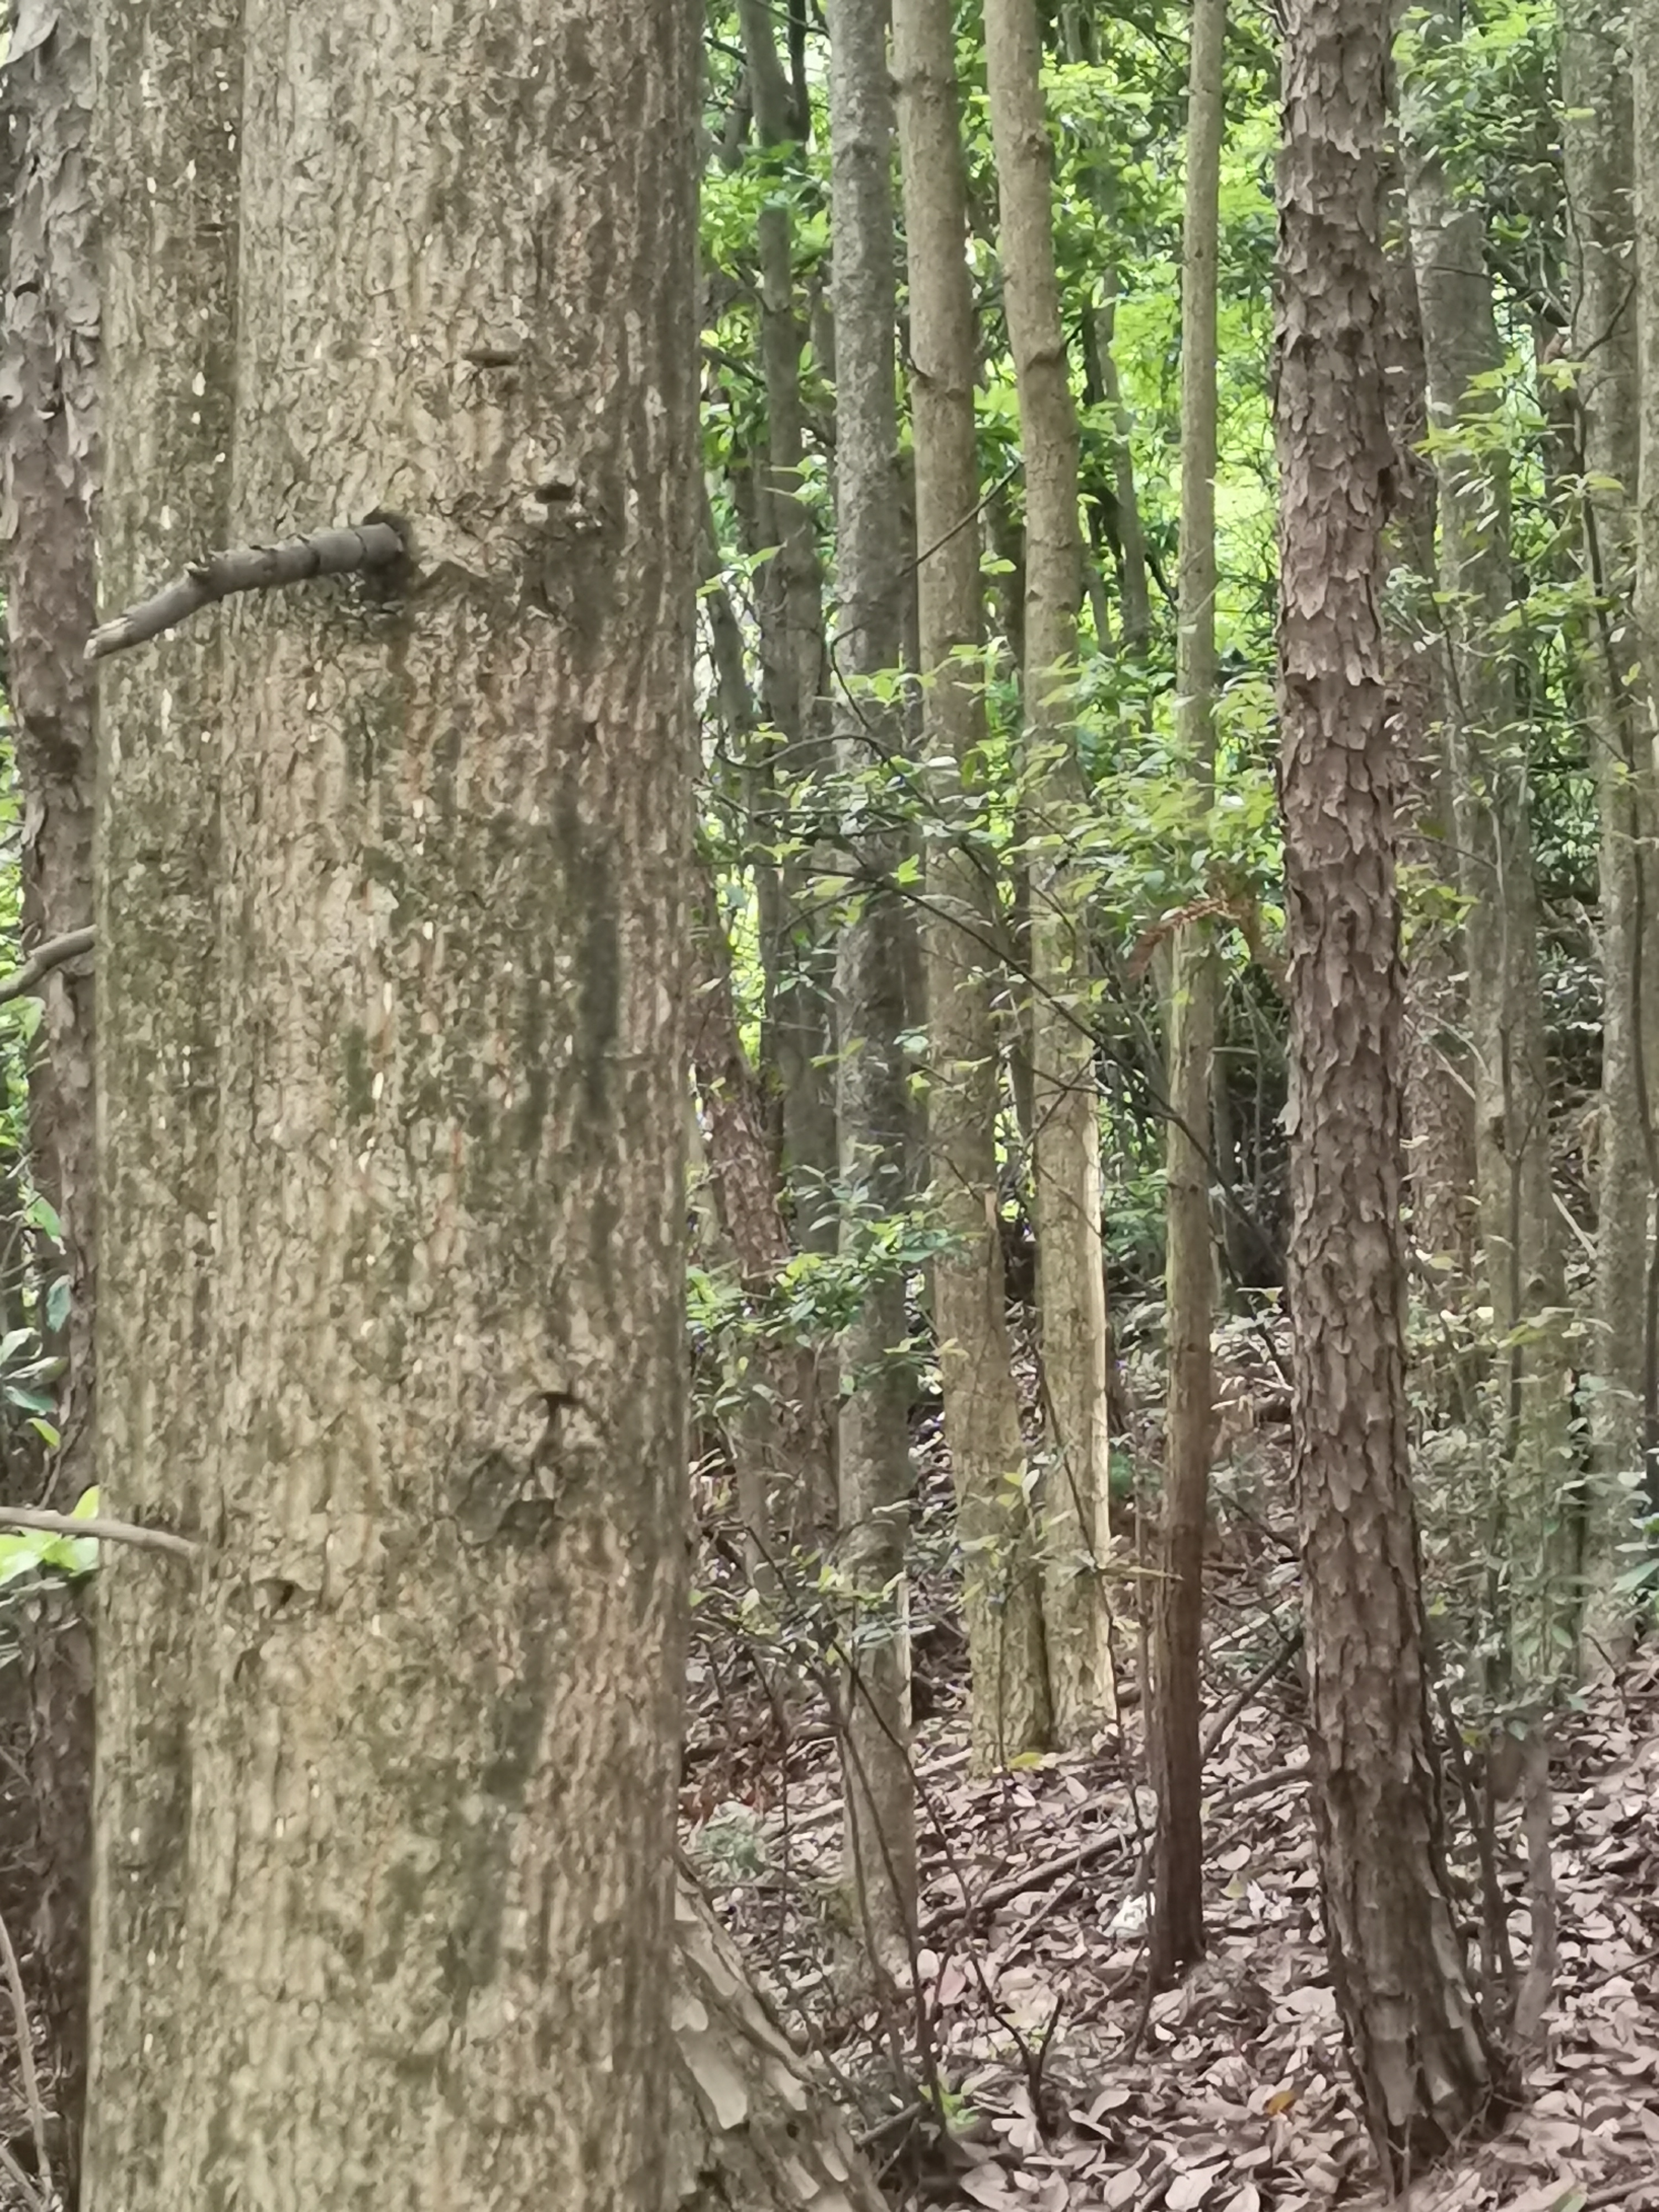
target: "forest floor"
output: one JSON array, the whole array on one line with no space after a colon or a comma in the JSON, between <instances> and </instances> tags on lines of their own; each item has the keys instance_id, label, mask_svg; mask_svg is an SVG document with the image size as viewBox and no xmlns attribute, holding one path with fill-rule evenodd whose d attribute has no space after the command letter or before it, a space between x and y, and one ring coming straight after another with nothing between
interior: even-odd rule
<instances>
[{"instance_id":1,"label":"forest floor","mask_svg":"<svg viewBox=\"0 0 1659 2212\"><path fill-rule=\"evenodd\" d=\"M752 1687L756 1674L706 1638L693 1657L695 1722L681 1805L690 1856L790 2034L836 2080L893 2203L1029 2212L1311 2212L1376 2197L1376 2175L1347 2081L1322 1937L1297 1644L1295 1570L1267 1480L1235 1491L1221 1512L1212 1583L1206 1823L1208 1957L1176 1988L1147 2001L1144 1968L1145 1875L1153 1812L1135 1703L1091 1756L1048 1759L982 1783L966 1776L965 1662L946 1584L918 1577L924 1674L915 1752L922 1875L920 1944L904 1988L884 2014L861 1998L841 1917L839 1774L821 1707L790 1710ZM1527 2069L1525 2102L1497 2136L1413 2187L1419 2212L1659 2211L1659 1650L1652 1644L1559 1719L1551 1743L1549 1820L1559 1957L1544 2045ZM1516 1961L1526 1964L1531 1917L1524 1807L1518 1795L1494 1804L1495 1864ZM1462 1801L1447 1805L1453 1869L1473 1933L1480 1917L1479 1876ZM921 1528L949 1513L937 1446L922 1482ZM930 2075L947 2090L948 2130L932 2124L911 2085ZM1122 1679L1137 1679L1132 1639Z\"/></svg>"}]
</instances>

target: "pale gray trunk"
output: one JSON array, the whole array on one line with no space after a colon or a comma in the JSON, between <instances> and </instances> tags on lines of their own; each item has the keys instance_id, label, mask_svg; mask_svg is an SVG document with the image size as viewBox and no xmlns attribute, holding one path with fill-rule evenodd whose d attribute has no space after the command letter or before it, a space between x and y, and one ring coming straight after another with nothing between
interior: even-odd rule
<instances>
[{"instance_id":1,"label":"pale gray trunk","mask_svg":"<svg viewBox=\"0 0 1659 2212\"><path fill-rule=\"evenodd\" d=\"M157 1651L155 1559L112 1562L105 1635L89 2197L94 2209L556 2203L580 2212L636 2212L663 2195L684 1459L684 1020L694 531L694 24L680 6L586 13L500 0L484 43L465 11L247 0L204 52L210 11L157 3L107 15L105 141L120 250L110 252L111 455L100 569L111 600L161 580L185 550L389 509L408 521L412 573L392 594L342 584L237 607L133 659L106 696L102 1176L122 1267L102 1304L102 1471L111 1505L184 1526L203 1543L193 1603L167 1591L185 1651ZM222 820L211 876L179 820L217 771ZM157 896L180 854L198 902ZM199 1009L204 1054L183 1061Z\"/></svg>"},{"instance_id":2,"label":"pale gray trunk","mask_svg":"<svg viewBox=\"0 0 1659 2212\"><path fill-rule=\"evenodd\" d=\"M1633 0L1629 20L1632 74L1639 414L1635 599L1637 638L1644 666L1646 711L1638 733L1638 767L1659 780L1659 691L1650 672L1659 668L1659 8L1655 0ZM1650 1260L1644 1296L1643 1450L1649 1510L1659 1510L1659 1262ZM1638 942L1643 959L1659 968L1654 948L1659 918L1659 887L1654 889ZM1659 1078L1653 1071L1657 1052L1645 1060L1650 1127L1659 1112Z\"/></svg>"},{"instance_id":3,"label":"pale gray trunk","mask_svg":"<svg viewBox=\"0 0 1659 2212\"><path fill-rule=\"evenodd\" d=\"M905 1019L902 909L892 877L903 853L902 833L882 825L884 764L902 748L902 718L866 682L899 663L902 555L895 382L896 269L891 173L894 111L885 52L885 0L840 0L833 24L830 75L833 306L836 335L837 749L842 777L872 780L867 797L852 787L845 843L853 900L838 951L837 1119L840 1131L843 1254L869 1250L868 1224L905 1205L908 1097L902 1041ZM908 1760L904 1580L909 1488L906 1283L890 1263L873 1273L842 1340L841 1554L854 1596L842 1747L847 1810L847 1862L862 1934L877 1965L890 1968L903 1957L916 1903L914 1795Z\"/></svg>"},{"instance_id":4,"label":"pale gray trunk","mask_svg":"<svg viewBox=\"0 0 1659 2212\"><path fill-rule=\"evenodd\" d=\"M1005 1299L996 1144L1001 1082L993 999L1000 980L996 884L969 839L976 803L961 773L986 737L984 702L975 663L982 635L978 548L975 531L963 526L980 500L974 392L975 356L973 295L966 257L967 202L950 0L897 0L892 21L908 262L910 396L915 467L924 757L935 765L933 796L939 832L927 842L928 954L932 1056L927 1102L936 1206L952 1242L934 1261L933 1294L946 1433L955 1488L970 1669L973 1758L981 1771L1048 1743L1051 1720L1041 1607L1024 1479L1025 1462Z\"/></svg>"},{"instance_id":5,"label":"pale gray trunk","mask_svg":"<svg viewBox=\"0 0 1659 2212\"><path fill-rule=\"evenodd\" d=\"M1109 1546L1107 1331L1101 1231L1101 1185L1086 885L1070 848L1087 804L1070 704L1082 577L1078 512L1078 437L1054 254L1051 152L1041 82L1041 48L1034 0L987 0L986 64L998 182L1006 310L1018 393L1025 481L1024 711L1030 749L1040 770L1041 851L1031 865L1032 1180L1046 1433L1042 1492L1045 1626L1056 1730L1063 1742L1086 1741L1115 1707L1104 1571Z\"/></svg>"},{"instance_id":6,"label":"pale gray trunk","mask_svg":"<svg viewBox=\"0 0 1659 2212\"><path fill-rule=\"evenodd\" d=\"M1601 818L1601 927L1603 979L1603 1055L1599 1125L1593 1419L1600 1487L1588 1565L1595 1583L1621 1565L1615 1547L1626 1537L1635 1502L1619 1480L1641 1470L1647 1342L1645 1319L1653 1192L1651 1101L1659 1036L1652 1025L1659 962L1659 851L1655 850L1654 775L1642 703L1626 679L1640 654L1627 627L1632 581L1638 416L1636 287L1632 275L1634 154L1629 71L1620 45L1625 15L1598 0L1569 0L1562 24L1563 149L1571 219L1567 226L1573 320L1568 341L1571 358L1581 364L1577 389L1581 471L1589 482L1584 502L1584 565L1599 607L1586 623L1581 672L1595 743Z\"/></svg>"}]
</instances>

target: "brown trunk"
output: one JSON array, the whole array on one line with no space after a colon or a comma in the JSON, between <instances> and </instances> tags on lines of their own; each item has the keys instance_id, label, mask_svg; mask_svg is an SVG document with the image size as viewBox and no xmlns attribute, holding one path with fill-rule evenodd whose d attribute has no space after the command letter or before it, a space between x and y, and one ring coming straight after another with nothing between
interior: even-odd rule
<instances>
[{"instance_id":1,"label":"brown trunk","mask_svg":"<svg viewBox=\"0 0 1659 2212\"><path fill-rule=\"evenodd\" d=\"M1293 1448L1301 1527L1316 1807L1328 1944L1356 2081L1390 2194L1486 2122L1493 2081L1442 1866L1425 1678L1417 1537L1409 1477L1403 1341L1405 1284L1401 1234L1402 994L1395 863L1399 768L1390 735L1378 605L1391 450L1383 404L1384 271L1381 252L1388 17L1378 0L1291 0L1284 63L1276 428L1281 489L1279 676L1291 1023L1290 1302L1294 1336Z\"/></svg>"},{"instance_id":2,"label":"brown trunk","mask_svg":"<svg viewBox=\"0 0 1659 2212\"><path fill-rule=\"evenodd\" d=\"M1211 1110L1218 981L1211 923L1184 922L1175 935L1169 1007L1169 1121L1166 1140L1167 1445L1152 1647L1154 1699L1149 1732L1158 1806L1148 1972L1159 1987L1203 1952L1200 1709L1203 1569L1212 1431L1212 1330L1215 1269L1211 1218ZM1182 305L1181 554L1176 692L1176 738L1191 790L1193 836L1207 845L1215 781L1217 343L1219 170L1222 143L1225 0L1195 0L1192 15Z\"/></svg>"}]
</instances>

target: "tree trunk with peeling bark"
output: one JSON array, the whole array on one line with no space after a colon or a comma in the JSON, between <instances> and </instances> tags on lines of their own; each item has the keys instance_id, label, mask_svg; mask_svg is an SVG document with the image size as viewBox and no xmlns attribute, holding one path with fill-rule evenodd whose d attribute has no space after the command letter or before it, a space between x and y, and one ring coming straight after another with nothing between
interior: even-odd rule
<instances>
[{"instance_id":1,"label":"tree trunk with peeling bark","mask_svg":"<svg viewBox=\"0 0 1659 2212\"><path fill-rule=\"evenodd\" d=\"M738 1954L700 1893L683 1881L677 1893L674 2024L678 2062L673 2079L669 2212L887 2212L885 2201L828 2092L793 2051L771 2009L754 1987Z\"/></svg>"},{"instance_id":2,"label":"tree trunk with peeling bark","mask_svg":"<svg viewBox=\"0 0 1659 2212\"><path fill-rule=\"evenodd\" d=\"M188 1600L172 1566L142 1554L106 1564L88 2203L99 2212L241 2203L459 2208L539 2197L580 2212L635 2212L663 2191L684 1486L684 1015L695 527L695 28L679 1L586 13L501 0L484 45L463 9L149 1L104 12L102 154L112 205L108 471L99 565L112 602L134 599L202 547L390 510L406 519L413 559L395 592L339 582L212 611L110 678L103 755L101 1185L114 1274L100 1308L100 1471L110 1506L185 1529L204 1546ZM387 132L387 114L445 116L444 131ZM180 835L217 786L217 837Z\"/></svg>"},{"instance_id":3,"label":"tree trunk with peeling bark","mask_svg":"<svg viewBox=\"0 0 1659 2212\"><path fill-rule=\"evenodd\" d=\"M1360 2098L1390 2195L1481 2127L1493 2107L1494 2067L1476 2012L1440 1852L1438 1796L1428 1717L1417 1533L1410 1480L1404 1357L1405 1277L1401 1229L1403 996L1395 864L1400 769L1390 734L1379 602L1392 450L1382 396L1385 276L1381 250L1389 21L1380 0L1290 0L1284 58L1275 419L1280 483L1279 691L1291 1038L1290 1304L1293 1332L1293 1443L1305 1601L1315 1804L1332 1973Z\"/></svg>"},{"instance_id":4,"label":"tree trunk with peeling bark","mask_svg":"<svg viewBox=\"0 0 1659 2212\"><path fill-rule=\"evenodd\" d=\"M933 1298L946 1434L956 1496L969 1662L973 1756L977 1771L990 1771L1021 1752L1048 1747L1051 1723L1042 1612L1024 1476L1025 1461L1006 1306L996 1143L1002 1080L993 1000L1000 982L996 887L969 842L976 806L972 764L987 728L976 665L982 633L978 542L969 526L980 497L974 394L976 356L971 283L966 258L967 200L950 0L896 0L892 31L908 259L910 399L915 453L924 758L938 763L933 793L941 831L927 842L928 952L932 1057L927 1104L935 1204L952 1243L933 1262Z\"/></svg>"},{"instance_id":5,"label":"tree trunk with peeling bark","mask_svg":"<svg viewBox=\"0 0 1659 2212\"><path fill-rule=\"evenodd\" d=\"M1000 205L1000 249L1023 439L1025 500L1024 708L1029 744L1039 770L1030 889L1033 1211L1037 1247L1037 1316L1043 1378L1046 1461L1041 1486L1045 1629L1056 1735L1065 1744L1086 1742L1115 1709L1104 1571L1109 1546L1106 1310L1101 1232L1101 1179L1086 889L1071 852L1087 801L1070 708L1083 573L1078 513L1078 434L1054 259L1051 150L1041 82L1041 46L1034 0L988 0L985 14L986 66Z\"/></svg>"}]
</instances>

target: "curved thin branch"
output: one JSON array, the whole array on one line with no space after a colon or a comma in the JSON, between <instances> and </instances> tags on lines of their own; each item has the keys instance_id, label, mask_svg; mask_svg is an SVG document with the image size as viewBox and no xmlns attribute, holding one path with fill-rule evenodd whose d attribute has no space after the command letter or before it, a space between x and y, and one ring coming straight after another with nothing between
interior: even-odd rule
<instances>
[{"instance_id":1,"label":"curved thin branch","mask_svg":"<svg viewBox=\"0 0 1659 2212\"><path fill-rule=\"evenodd\" d=\"M194 1558L201 1547L194 1541L166 1530L100 1516L78 1518L47 1509L0 1508L0 1530L8 1528L36 1530L71 1536L86 1536L127 1543L135 1548L152 1550L185 1558Z\"/></svg>"},{"instance_id":2,"label":"curved thin branch","mask_svg":"<svg viewBox=\"0 0 1659 2212\"><path fill-rule=\"evenodd\" d=\"M88 662L133 647L173 629L201 609L240 592L284 587L318 577L387 568L405 553L404 536L393 524L381 520L347 528L326 528L271 545L243 547L210 554L158 593L95 628L84 649Z\"/></svg>"},{"instance_id":3,"label":"curved thin branch","mask_svg":"<svg viewBox=\"0 0 1659 2212\"><path fill-rule=\"evenodd\" d=\"M0 1005L27 994L45 975L56 967L93 949L95 933L91 926L64 933L37 946L15 972L0 978Z\"/></svg>"}]
</instances>

